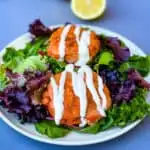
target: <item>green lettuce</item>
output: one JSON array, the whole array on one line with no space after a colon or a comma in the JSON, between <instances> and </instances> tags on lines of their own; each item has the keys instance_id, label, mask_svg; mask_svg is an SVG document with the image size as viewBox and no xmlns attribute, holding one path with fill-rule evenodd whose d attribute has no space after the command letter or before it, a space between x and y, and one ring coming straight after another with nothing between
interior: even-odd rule
<instances>
[{"instance_id":1,"label":"green lettuce","mask_svg":"<svg viewBox=\"0 0 150 150\"><path fill-rule=\"evenodd\" d=\"M3 60L5 67L6 67L12 70L16 68L20 63L21 62L25 60L27 58L31 56L35 56L38 55L39 50L44 51L45 51L48 43L48 37L38 37L34 39L35 40L27 43L26 42L25 48L21 49L16 49L12 47L10 47L6 48L6 51L4 55L3 56Z\"/></svg>"},{"instance_id":2,"label":"green lettuce","mask_svg":"<svg viewBox=\"0 0 150 150\"><path fill-rule=\"evenodd\" d=\"M100 66L100 65L104 65L111 66L114 61L115 63L113 52L108 49L105 48L101 50L102 51L98 53L92 60L88 62L88 64L93 70L97 72Z\"/></svg>"},{"instance_id":3,"label":"green lettuce","mask_svg":"<svg viewBox=\"0 0 150 150\"><path fill-rule=\"evenodd\" d=\"M53 122L55 121L51 121L46 120L39 122L35 124L35 127L37 131L41 134L45 135L51 138L58 138L66 136L70 131L70 129L62 127L63 126L58 126Z\"/></svg>"},{"instance_id":4,"label":"green lettuce","mask_svg":"<svg viewBox=\"0 0 150 150\"><path fill-rule=\"evenodd\" d=\"M16 48L10 47L5 49L7 50L6 51L4 55L3 56L3 60L5 67L6 67L13 70L20 62L24 60L25 55L24 55L23 51L19 50L14 49Z\"/></svg>"},{"instance_id":5,"label":"green lettuce","mask_svg":"<svg viewBox=\"0 0 150 150\"><path fill-rule=\"evenodd\" d=\"M122 72L126 72L127 70L133 68L131 69L135 69L144 77L148 75L150 71L150 56L146 56L144 57L136 55L133 55L133 56L129 58L127 62L124 62L124 63L120 65L119 71Z\"/></svg>"},{"instance_id":6,"label":"green lettuce","mask_svg":"<svg viewBox=\"0 0 150 150\"><path fill-rule=\"evenodd\" d=\"M20 62L17 67L13 70L13 72L22 73L26 70L33 71L37 70L40 71L45 71L47 69L46 60L40 56L31 56L27 58Z\"/></svg>"},{"instance_id":7,"label":"green lettuce","mask_svg":"<svg viewBox=\"0 0 150 150\"><path fill-rule=\"evenodd\" d=\"M65 70L66 63L62 61L58 61L54 58L50 57L47 57L47 62L50 66L50 68L54 74L59 73Z\"/></svg>"},{"instance_id":8,"label":"green lettuce","mask_svg":"<svg viewBox=\"0 0 150 150\"><path fill-rule=\"evenodd\" d=\"M26 58L27 57L37 55L38 55L38 51L41 50L42 51L46 51L46 49L48 42L48 37L37 37L37 39L36 37L32 43L32 41L26 44L25 49L24 47L23 52Z\"/></svg>"},{"instance_id":9,"label":"green lettuce","mask_svg":"<svg viewBox=\"0 0 150 150\"><path fill-rule=\"evenodd\" d=\"M4 65L0 65L0 91L2 91L6 88L8 83L8 79L6 75L6 71Z\"/></svg>"}]
</instances>

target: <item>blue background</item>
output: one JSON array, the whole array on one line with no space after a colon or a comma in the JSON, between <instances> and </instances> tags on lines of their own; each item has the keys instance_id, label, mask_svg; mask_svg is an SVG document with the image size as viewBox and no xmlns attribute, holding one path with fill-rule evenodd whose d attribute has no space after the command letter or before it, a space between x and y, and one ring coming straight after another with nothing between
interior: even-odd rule
<instances>
[{"instance_id":1,"label":"blue background","mask_svg":"<svg viewBox=\"0 0 150 150\"><path fill-rule=\"evenodd\" d=\"M28 24L32 22L36 18L40 18L47 25L52 25L57 24L64 23L68 21L74 23L79 23L99 26L100 27L104 27L121 34L125 36L134 42L140 47L148 54L150 54L150 1L148 0L140 1L142 0L108 0L108 5L107 10L103 18L99 20L91 21L82 21L74 16L71 11L70 6L69 0L0 0L0 50L7 44L14 39L22 34L28 30ZM73 150L85 148L88 150L135 150L133 149L139 150L143 149L146 150L150 150L150 118L146 118L142 123L133 130L126 134L120 137L105 143L82 147L65 147L45 144L34 141L17 133L0 120L0 150L7 150L9 149L14 150L51 150L49 149L58 150L63 149L67 150L71 149Z\"/></svg>"}]
</instances>

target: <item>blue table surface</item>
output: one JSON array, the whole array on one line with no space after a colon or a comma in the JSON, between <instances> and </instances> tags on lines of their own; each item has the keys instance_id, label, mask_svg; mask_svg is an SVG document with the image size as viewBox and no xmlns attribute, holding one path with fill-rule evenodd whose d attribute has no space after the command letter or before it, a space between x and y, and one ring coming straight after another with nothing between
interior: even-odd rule
<instances>
[{"instance_id":1,"label":"blue table surface","mask_svg":"<svg viewBox=\"0 0 150 150\"><path fill-rule=\"evenodd\" d=\"M52 25L64 23L68 21L74 23L79 23L93 25L106 28L119 33L125 36L129 39L136 43L140 48L148 54L150 54L150 22L149 18L150 10L150 1L148 0L141 1L133 0L108 0L108 5L107 10L103 18L99 20L91 21L83 21L74 16L70 8L70 0L0 0L0 50L7 44L14 39L27 31L28 28L28 24L32 22L35 18L39 18L47 25ZM14 150L51 150L49 149L58 150L63 149L67 150L72 149L72 150L85 148L88 150L124 150L139 150L143 149L146 150L150 150L150 141L149 143L150 135L150 118L146 118L142 123L133 130L120 137L105 143L81 147L68 147L39 143L21 135L9 127L4 122L0 120L0 150L7 150L9 149Z\"/></svg>"}]
</instances>

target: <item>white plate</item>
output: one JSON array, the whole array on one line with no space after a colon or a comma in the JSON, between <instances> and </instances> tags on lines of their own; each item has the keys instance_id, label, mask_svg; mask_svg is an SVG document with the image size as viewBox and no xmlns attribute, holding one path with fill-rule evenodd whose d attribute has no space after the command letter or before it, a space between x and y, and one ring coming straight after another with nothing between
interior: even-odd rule
<instances>
[{"instance_id":1,"label":"white plate","mask_svg":"<svg viewBox=\"0 0 150 150\"><path fill-rule=\"evenodd\" d=\"M33 124L29 124L21 125L14 115L7 112L7 111L0 107L1 116L2 120L11 127L18 132L28 137L38 141L48 143L60 145L85 145L103 142L114 138L119 136L127 132L133 128L138 124L139 124L141 120L135 122L129 125L124 128L120 129L121 128L115 128L102 132L99 133L95 135L87 134L76 133L74 132L71 133L67 136L62 138L56 139L51 139L45 136L41 135L37 132L36 131ZM145 56L145 53L138 47L135 44L128 40L124 37L118 34L102 28L90 26L81 25L81 26L88 27L93 30L98 34L100 34L102 33L109 36L115 36L124 41L126 45L130 48L131 52L131 54L135 54ZM7 46L13 46L17 48L20 48L24 47L25 43L29 41L30 41L30 35L31 34L27 33L18 38ZM5 50L6 49L3 49L0 54L0 62L2 62L1 57ZM150 78L149 76L147 79ZM57 26L52 26L55 27Z\"/></svg>"}]
</instances>

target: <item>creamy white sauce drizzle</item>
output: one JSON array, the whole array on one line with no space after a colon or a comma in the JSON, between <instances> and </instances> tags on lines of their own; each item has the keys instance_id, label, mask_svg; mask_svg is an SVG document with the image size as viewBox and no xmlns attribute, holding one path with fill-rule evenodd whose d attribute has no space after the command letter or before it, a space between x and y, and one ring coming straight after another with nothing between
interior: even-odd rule
<instances>
[{"instance_id":1,"label":"creamy white sauce drizzle","mask_svg":"<svg viewBox=\"0 0 150 150\"><path fill-rule=\"evenodd\" d=\"M77 94L78 97L79 95L80 103L80 117L81 121L80 126L81 127L85 126L87 123L86 118L85 120L87 108L87 99L86 90L86 86L84 80L84 76L83 75L78 73L77 76L76 82L78 83L78 89L76 94Z\"/></svg>"},{"instance_id":2,"label":"creamy white sauce drizzle","mask_svg":"<svg viewBox=\"0 0 150 150\"><path fill-rule=\"evenodd\" d=\"M102 79L99 75L98 78L98 87L99 95L101 96L102 102L102 108L105 109L106 109L107 103L106 98L106 94L105 96L103 89L104 91L104 87Z\"/></svg>"},{"instance_id":3,"label":"creamy white sauce drizzle","mask_svg":"<svg viewBox=\"0 0 150 150\"><path fill-rule=\"evenodd\" d=\"M90 39L91 31L84 31L82 32L80 40L79 39L79 30L76 31L75 29L76 39L76 40L78 44L79 58L79 59L76 63L75 65L77 66L81 66L86 64L89 60L90 59L89 52Z\"/></svg>"},{"instance_id":4,"label":"creamy white sauce drizzle","mask_svg":"<svg viewBox=\"0 0 150 150\"><path fill-rule=\"evenodd\" d=\"M99 76L98 80L98 84L99 86L98 90L100 95L102 99L102 104L99 96L94 85L93 78L93 73L91 69L88 66L84 65L77 71L79 72L74 72L74 67L71 63L70 65L67 65L65 70L62 74L60 79L59 86L56 83L53 77L51 79L51 84L53 89L54 97L55 118L55 120L56 124L60 124L61 119L63 115L64 108L63 104L64 100L64 88L66 77L67 72L71 73L72 77L72 85L75 95L79 97L80 103L80 117L81 121L80 126L81 127L85 126L87 122L86 118L87 104L86 85L93 97L93 99L96 104L98 112L103 116L105 116L106 99L105 95L103 91L103 85L102 80Z\"/></svg>"},{"instance_id":5,"label":"creamy white sauce drizzle","mask_svg":"<svg viewBox=\"0 0 150 150\"><path fill-rule=\"evenodd\" d=\"M78 26L77 25L74 31L74 33L76 37L76 41L78 46L80 45L80 36L81 28Z\"/></svg>"},{"instance_id":6,"label":"creamy white sauce drizzle","mask_svg":"<svg viewBox=\"0 0 150 150\"><path fill-rule=\"evenodd\" d=\"M58 59L62 61L63 59L64 61L65 51L65 41L68 33L71 27L71 25L66 25L68 26L65 26L63 30L60 38L59 48L59 52L60 58Z\"/></svg>"},{"instance_id":7,"label":"creamy white sauce drizzle","mask_svg":"<svg viewBox=\"0 0 150 150\"><path fill-rule=\"evenodd\" d=\"M57 85L53 77L51 79L51 84L53 89L54 101L55 115L54 120L55 118L55 122L58 126L60 123L60 121L63 115L64 107L63 103L64 101L64 87L66 76L66 72L62 72L62 74L60 80L59 86Z\"/></svg>"},{"instance_id":8,"label":"creamy white sauce drizzle","mask_svg":"<svg viewBox=\"0 0 150 150\"><path fill-rule=\"evenodd\" d=\"M85 73L86 77L86 83L87 87L91 93L93 97L94 102L95 101L97 108L97 109L102 116L105 116L106 115L104 109L102 108L100 99L95 87L94 86L93 77L93 73L91 69L91 68L86 65L85 65L80 68L82 69L79 69L79 73ZM101 82L99 86L102 86L103 85Z\"/></svg>"}]
</instances>

